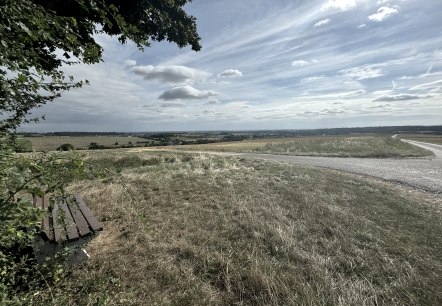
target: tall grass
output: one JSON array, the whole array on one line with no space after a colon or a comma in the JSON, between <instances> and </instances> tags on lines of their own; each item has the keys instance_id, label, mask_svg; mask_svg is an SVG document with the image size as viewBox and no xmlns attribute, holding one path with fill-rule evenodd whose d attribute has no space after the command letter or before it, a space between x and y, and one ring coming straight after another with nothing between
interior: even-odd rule
<instances>
[{"instance_id":1,"label":"tall grass","mask_svg":"<svg viewBox=\"0 0 442 306\"><path fill-rule=\"evenodd\" d=\"M431 155L431 152L390 137L322 137L320 138L299 138L290 142L284 143L267 143L265 146L256 148L255 151L265 153L296 155L331 156L340 157L372 157L376 158L399 157L415 157Z\"/></svg>"},{"instance_id":2,"label":"tall grass","mask_svg":"<svg viewBox=\"0 0 442 306\"><path fill-rule=\"evenodd\" d=\"M334 171L262 161L255 161L203 155L143 153L132 155L122 153L111 155L90 153L90 161L117 173L101 181L81 181L72 185L71 190L81 193L104 225L104 231L87 247L92 259L84 266L76 269L61 283L51 288L53 299L43 290L31 296L34 304L79 305L441 305L442 301L440 286L442 282L442 235L441 200L434 196Z\"/></svg>"}]
</instances>

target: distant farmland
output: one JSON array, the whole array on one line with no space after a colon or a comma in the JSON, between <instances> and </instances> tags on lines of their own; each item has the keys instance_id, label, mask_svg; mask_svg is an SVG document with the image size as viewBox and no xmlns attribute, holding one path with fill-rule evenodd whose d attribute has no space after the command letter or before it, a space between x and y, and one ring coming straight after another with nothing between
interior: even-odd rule
<instances>
[{"instance_id":1,"label":"distant farmland","mask_svg":"<svg viewBox=\"0 0 442 306\"><path fill-rule=\"evenodd\" d=\"M138 142L145 142L150 140L144 138L129 136L40 136L36 137L26 137L22 139L29 140L32 144L32 149L35 151L53 151L57 149L61 144L69 143L73 145L75 149L87 149L90 144L93 143L104 146L109 147L116 147L130 145L131 143L135 145Z\"/></svg>"}]
</instances>

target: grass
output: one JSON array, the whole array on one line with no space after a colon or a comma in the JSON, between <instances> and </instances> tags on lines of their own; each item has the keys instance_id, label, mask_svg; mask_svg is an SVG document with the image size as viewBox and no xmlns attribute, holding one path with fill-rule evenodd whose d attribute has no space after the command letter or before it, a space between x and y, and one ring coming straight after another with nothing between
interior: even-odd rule
<instances>
[{"instance_id":1,"label":"grass","mask_svg":"<svg viewBox=\"0 0 442 306\"><path fill-rule=\"evenodd\" d=\"M73 145L75 149L87 149L91 142L95 142L99 145L108 146L114 146L117 141L119 145L128 145L130 142L135 145L137 141L141 142L146 141L146 139L137 137L107 136L41 136L37 137L31 137L23 138L32 142L32 146L33 150L38 151L53 151L57 149L61 144L69 143Z\"/></svg>"},{"instance_id":2,"label":"grass","mask_svg":"<svg viewBox=\"0 0 442 306\"><path fill-rule=\"evenodd\" d=\"M441 199L435 196L385 183L331 170L262 161L244 160L239 158L180 153L171 154L144 152L132 154L122 152L98 151L89 153L88 159L100 167L112 169L113 174L102 180L76 182L69 189L81 193L104 225L104 231L92 241L87 249L91 256L87 264L72 271L68 278L51 287L51 291L43 290L32 294L34 305L161 305L442 305L442 261L442 236Z\"/></svg>"},{"instance_id":3,"label":"grass","mask_svg":"<svg viewBox=\"0 0 442 306\"><path fill-rule=\"evenodd\" d=\"M355 137L333 136L325 136L321 137L308 137L288 138L266 139L252 140L239 142L221 143L202 145L177 146L173 149L182 150L207 151L236 152L254 152L272 154L299 155L318 156L351 157L370 157L379 158L402 157L416 157L433 155L431 152L390 137L378 136L359 136Z\"/></svg>"},{"instance_id":4,"label":"grass","mask_svg":"<svg viewBox=\"0 0 442 306\"><path fill-rule=\"evenodd\" d=\"M405 139L423 142L431 143L435 144L442 145L442 135L434 135L416 134L400 134L399 137L403 139Z\"/></svg>"},{"instance_id":5,"label":"grass","mask_svg":"<svg viewBox=\"0 0 442 306\"><path fill-rule=\"evenodd\" d=\"M390 137L329 137L323 137L321 138L300 138L295 141L282 144L276 143L269 143L262 147L256 149L256 151L266 153L294 155L329 156L342 157L372 157L376 158L399 157L415 157L431 155L431 152Z\"/></svg>"},{"instance_id":6,"label":"grass","mask_svg":"<svg viewBox=\"0 0 442 306\"><path fill-rule=\"evenodd\" d=\"M30 139L23 138L19 137L21 138L17 138L16 143L17 143L18 151L23 152L31 152L32 150L32 145L31 141L28 140Z\"/></svg>"}]
</instances>

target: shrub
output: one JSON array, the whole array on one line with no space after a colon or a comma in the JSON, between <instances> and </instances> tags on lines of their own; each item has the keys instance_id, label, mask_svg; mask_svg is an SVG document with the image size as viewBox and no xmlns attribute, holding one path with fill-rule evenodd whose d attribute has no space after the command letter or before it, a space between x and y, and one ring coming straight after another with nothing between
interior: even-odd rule
<instances>
[{"instance_id":1,"label":"shrub","mask_svg":"<svg viewBox=\"0 0 442 306\"><path fill-rule=\"evenodd\" d=\"M69 143L64 143L66 144L63 144L56 149L59 151L70 151L75 149L73 145Z\"/></svg>"}]
</instances>

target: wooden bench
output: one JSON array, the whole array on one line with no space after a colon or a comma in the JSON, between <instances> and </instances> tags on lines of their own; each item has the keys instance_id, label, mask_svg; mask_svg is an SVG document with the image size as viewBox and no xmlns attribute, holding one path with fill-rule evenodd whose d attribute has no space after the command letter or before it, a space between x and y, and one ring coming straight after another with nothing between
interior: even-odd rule
<instances>
[{"instance_id":1,"label":"wooden bench","mask_svg":"<svg viewBox=\"0 0 442 306\"><path fill-rule=\"evenodd\" d=\"M43 262L45 258L67 248L72 253L68 260L68 264L74 264L88 257L87 253L80 247L87 242L100 231L103 231L102 227L79 195L75 195L72 201L65 199L60 199L51 204L47 195L43 197L33 196L34 207L46 210L48 210L48 215L42 221L39 230L40 235L34 247L34 253L38 262Z\"/></svg>"}]
</instances>

